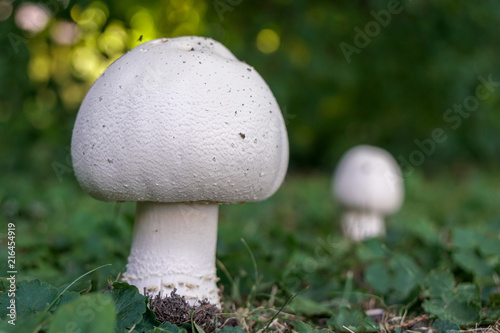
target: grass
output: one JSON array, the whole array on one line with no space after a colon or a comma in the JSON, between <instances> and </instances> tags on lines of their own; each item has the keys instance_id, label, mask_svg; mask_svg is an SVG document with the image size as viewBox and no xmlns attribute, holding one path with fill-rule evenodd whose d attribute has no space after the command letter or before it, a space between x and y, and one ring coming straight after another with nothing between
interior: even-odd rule
<instances>
[{"instance_id":1,"label":"grass","mask_svg":"<svg viewBox=\"0 0 500 333\"><path fill-rule=\"evenodd\" d=\"M471 169L463 175L441 174L428 179L417 172L405 180L406 196L404 207L396 214L387 219L387 237L355 244L342 238L339 223L341 208L332 200L329 174L290 174L281 189L271 198L263 202L221 205L217 247L218 271L224 295L224 311L228 316L238 318L241 328L251 331L262 329L285 331L292 328L305 332L311 327L343 331L411 330L420 325L441 331L487 327L500 317L500 207L498 203L499 176L492 172ZM55 179L35 180L21 174L3 176L0 194L2 226L13 221L16 225L16 262L19 281L38 279L62 289L82 275L102 265L110 264L75 282L70 289L82 293L103 290L123 272L129 252L135 207L133 203L105 203L96 201L83 192L69 174L60 182ZM6 277L6 236L2 238L0 272Z\"/></svg>"}]
</instances>

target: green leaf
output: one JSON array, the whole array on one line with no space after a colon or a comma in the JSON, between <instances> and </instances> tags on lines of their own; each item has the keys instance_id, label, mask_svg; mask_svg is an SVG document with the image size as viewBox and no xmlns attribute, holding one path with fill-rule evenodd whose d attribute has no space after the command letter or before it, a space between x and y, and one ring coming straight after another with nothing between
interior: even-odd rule
<instances>
[{"instance_id":1,"label":"green leaf","mask_svg":"<svg viewBox=\"0 0 500 333\"><path fill-rule=\"evenodd\" d=\"M425 300L422 305L425 311L434 316L440 319L446 320L456 324L462 325L473 324L479 320L480 306L473 304L468 304L458 299L454 299L449 302L446 302L440 299L432 299L430 300Z\"/></svg>"},{"instance_id":2,"label":"green leaf","mask_svg":"<svg viewBox=\"0 0 500 333\"><path fill-rule=\"evenodd\" d=\"M18 288L16 292L16 305L18 316L22 317L35 314L44 311L57 296L58 292L57 288L39 280L33 280L29 281L21 281L17 284Z\"/></svg>"},{"instance_id":3,"label":"green leaf","mask_svg":"<svg viewBox=\"0 0 500 333\"><path fill-rule=\"evenodd\" d=\"M193 326L195 327L197 333L205 333L205 332L202 327L201 327L197 324L193 322Z\"/></svg>"},{"instance_id":4,"label":"green leaf","mask_svg":"<svg viewBox=\"0 0 500 333\"><path fill-rule=\"evenodd\" d=\"M48 306L54 301L58 294L58 289L45 282L38 280L25 280L17 283L16 298L16 302L17 316L20 318L25 318L47 310ZM67 303L80 296L79 294L74 292L67 292L62 295L57 304L59 306ZM0 296L0 303L7 304L11 301L7 293L2 293ZM8 309L2 306L0 309L0 317L4 317L8 314ZM55 311L56 306L52 306L51 311Z\"/></svg>"},{"instance_id":5,"label":"green leaf","mask_svg":"<svg viewBox=\"0 0 500 333\"><path fill-rule=\"evenodd\" d=\"M432 328L438 333L457 333L460 331L460 327L458 324L445 320L441 319L437 319L433 324Z\"/></svg>"},{"instance_id":6,"label":"green leaf","mask_svg":"<svg viewBox=\"0 0 500 333\"><path fill-rule=\"evenodd\" d=\"M177 333L187 333L186 329L179 327L170 323L166 322L155 328L155 329L149 332L154 332Z\"/></svg>"},{"instance_id":7,"label":"green leaf","mask_svg":"<svg viewBox=\"0 0 500 333\"><path fill-rule=\"evenodd\" d=\"M328 307L322 304L308 298L303 297L299 295L293 298L291 302L287 305L287 309L294 312L294 313L303 315L307 316L324 315L332 315L332 310Z\"/></svg>"},{"instance_id":8,"label":"green leaf","mask_svg":"<svg viewBox=\"0 0 500 333\"><path fill-rule=\"evenodd\" d=\"M471 251L464 250L460 250L457 252L453 253L453 258L456 263L463 269L475 275L483 277L491 275L493 273L493 269L481 258L475 253Z\"/></svg>"},{"instance_id":9,"label":"green leaf","mask_svg":"<svg viewBox=\"0 0 500 333\"><path fill-rule=\"evenodd\" d=\"M378 325L369 317L361 310L357 308L353 308L341 307L327 322L328 326L336 330L342 331L346 331L351 330L356 332L359 331L378 329Z\"/></svg>"},{"instance_id":10,"label":"green leaf","mask_svg":"<svg viewBox=\"0 0 500 333\"><path fill-rule=\"evenodd\" d=\"M496 236L494 233L495 237L484 237L482 241L479 244L479 249L481 253L482 254L486 256L492 256L499 255L500 253L500 237Z\"/></svg>"},{"instance_id":11,"label":"green leaf","mask_svg":"<svg viewBox=\"0 0 500 333\"><path fill-rule=\"evenodd\" d=\"M487 230L479 231L470 227L468 228L455 228L454 230L453 245L459 249L463 250L467 250L471 251L477 249L484 255L498 255L500 252L500 239L497 232L493 231L494 229L489 232Z\"/></svg>"},{"instance_id":12,"label":"green leaf","mask_svg":"<svg viewBox=\"0 0 500 333\"><path fill-rule=\"evenodd\" d=\"M241 327L237 326L238 327L225 327L220 331L218 332L223 333L245 333L245 332Z\"/></svg>"},{"instance_id":13,"label":"green leaf","mask_svg":"<svg viewBox=\"0 0 500 333\"><path fill-rule=\"evenodd\" d=\"M178 330L174 330L174 331L166 329L159 327L155 327L155 328L146 332L147 333L188 333L188 331L186 329L182 328L178 328Z\"/></svg>"},{"instance_id":14,"label":"green leaf","mask_svg":"<svg viewBox=\"0 0 500 333\"><path fill-rule=\"evenodd\" d=\"M104 293L108 295L115 301L116 311L116 316L117 320L115 332L122 332L131 328L136 324L140 323L146 310L146 298L138 292L137 288L129 285L123 282L113 282L113 289L107 291Z\"/></svg>"},{"instance_id":15,"label":"green leaf","mask_svg":"<svg viewBox=\"0 0 500 333\"><path fill-rule=\"evenodd\" d=\"M481 314L482 319L486 322L494 322L499 320L500 316L500 307L498 306L494 306L496 307L484 308Z\"/></svg>"},{"instance_id":16,"label":"green leaf","mask_svg":"<svg viewBox=\"0 0 500 333\"><path fill-rule=\"evenodd\" d=\"M6 318L9 313L10 310L8 308L11 298L8 294L7 292L4 292L0 293L0 318Z\"/></svg>"},{"instance_id":17,"label":"green leaf","mask_svg":"<svg viewBox=\"0 0 500 333\"><path fill-rule=\"evenodd\" d=\"M140 322L134 327L134 331L131 332L135 333L139 333L146 332L153 329L161 324L157 319L156 321L156 316L154 312L147 306L148 301L147 299L145 300L146 304L146 310Z\"/></svg>"},{"instance_id":18,"label":"green leaf","mask_svg":"<svg viewBox=\"0 0 500 333\"><path fill-rule=\"evenodd\" d=\"M10 318L0 322L0 333L19 333L34 332L38 332L39 328L47 321L51 314L44 312L42 312L35 315L24 318L18 318L15 322L15 326L9 323Z\"/></svg>"},{"instance_id":19,"label":"green leaf","mask_svg":"<svg viewBox=\"0 0 500 333\"><path fill-rule=\"evenodd\" d=\"M384 295L388 292L391 287L391 280L388 273L388 267L384 265L380 262L376 262L371 264L366 268L365 273L365 280L372 289L376 292Z\"/></svg>"},{"instance_id":20,"label":"green leaf","mask_svg":"<svg viewBox=\"0 0 500 333\"><path fill-rule=\"evenodd\" d=\"M424 293L427 297L431 297L438 298L447 295L451 293L455 285L455 280L453 275L449 271L441 270L435 270L430 273L427 277L424 282Z\"/></svg>"},{"instance_id":21,"label":"green leaf","mask_svg":"<svg viewBox=\"0 0 500 333\"><path fill-rule=\"evenodd\" d=\"M420 282L423 278L423 273L415 262L412 258L404 254L395 254L390 261L390 267L393 272L393 278L391 282L392 288L397 292L395 293L399 299L403 299L407 297L414 288L418 286Z\"/></svg>"},{"instance_id":22,"label":"green leaf","mask_svg":"<svg viewBox=\"0 0 500 333\"><path fill-rule=\"evenodd\" d=\"M478 305L473 304L469 304L458 299L456 299L447 304L446 313L445 319L448 319L452 322L462 325L469 325L478 322L480 318L479 314L481 309Z\"/></svg>"},{"instance_id":23,"label":"green leaf","mask_svg":"<svg viewBox=\"0 0 500 333\"><path fill-rule=\"evenodd\" d=\"M112 299L107 295L96 293L84 295L63 306L57 311L52 320L49 327L48 333L73 332L82 332L107 333L112 332L115 327L115 307Z\"/></svg>"},{"instance_id":24,"label":"green leaf","mask_svg":"<svg viewBox=\"0 0 500 333\"><path fill-rule=\"evenodd\" d=\"M0 292L5 292L9 290L10 284L9 279L8 281L6 277L0 277Z\"/></svg>"},{"instance_id":25,"label":"green leaf","mask_svg":"<svg viewBox=\"0 0 500 333\"><path fill-rule=\"evenodd\" d=\"M439 244L440 242L439 230L434 221L432 221L426 217L422 217L413 223L409 223L404 226L410 233L423 240L428 245L432 245Z\"/></svg>"},{"instance_id":26,"label":"green leaf","mask_svg":"<svg viewBox=\"0 0 500 333\"><path fill-rule=\"evenodd\" d=\"M376 238L372 238L360 244L357 248L357 255L359 259L363 262L372 262L377 260L387 258L387 252L380 240Z\"/></svg>"},{"instance_id":27,"label":"green leaf","mask_svg":"<svg viewBox=\"0 0 500 333\"><path fill-rule=\"evenodd\" d=\"M58 303L59 303L61 298L62 298L63 294L65 294L69 288L70 288L78 281L84 277L101 268L106 266L110 266L112 264L107 264L93 269L81 275L76 279L63 288L62 286L61 290L62 289L58 294L58 295L50 305L49 304L48 310L53 310L52 307Z\"/></svg>"},{"instance_id":28,"label":"green leaf","mask_svg":"<svg viewBox=\"0 0 500 333\"><path fill-rule=\"evenodd\" d=\"M428 313L433 316L439 318L444 318L445 316L445 311L444 306L445 308L446 304L442 299L432 299L428 300L425 300L422 304L423 309Z\"/></svg>"},{"instance_id":29,"label":"green leaf","mask_svg":"<svg viewBox=\"0 0 500 333\"><path fill-rule=\"evenodd\" d=\"M455 324L464 325L476 323L480 318L480 295L477 285L468 283L463 283L454 287L455 280L449 272L441 270L437 270L430 273L426 280L424 281L425 293L430 299L424 301L422 306L426 312L435 317Z\"/></svg>"},{"instance_id":30,"label":"green leaf","mask_svg":"<svg viewBox=\"0 0 500 333\"><path fill-rule=\"evenodd\" d=\"M390 258L388 262L382 261L378 261L368 265L365 271L365 280L372 289L377 293L383 295L389 295L390 302L400 302L407 298L411 292L418 286L423 277L423 273L413 259L407 255L403 254L394 253Z\"/></svg>"},{"instance_id":31,"label":"green leaf","mask_svg":"<svg viewBox=\"0 0 500 333\"><path fill-rule=\"evenodd\" d=\"M478 244L480 244L484 238L482 234L470 228L465 228L457 227L453 229L453 244L456 248L470 250L475 249Z\"/></svg>"},{"instance_id":32,"label":"green leaf","mask_svg":"<svg viewBox=\"0 0 500 333\"><path fill-rule=\"evenodd\" d=\"M458 285L457 284L456 291L457 299L458 299L463 302L468 303L473 303L471 302L479 303L481 302L479 289L477 285L476 284L468 283L462 283Z\"/></svg>"},{"instance_id":33,"label":"green leaf","mask_svg":"<svg viewBox=\"0 0 500 333\"><path fill-rule=\"evenodd\" d=\"M303 322L299 322L301 321L294 323L294 327L297 332L298 333L313 333L313 331L312 327Z\"/></svg>"}]
</instances>

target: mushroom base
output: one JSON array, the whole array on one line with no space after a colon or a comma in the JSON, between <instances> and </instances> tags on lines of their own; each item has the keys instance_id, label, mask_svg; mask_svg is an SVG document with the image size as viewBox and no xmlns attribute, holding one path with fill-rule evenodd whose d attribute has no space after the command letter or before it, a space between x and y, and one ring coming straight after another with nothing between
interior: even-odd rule
<instances>
[{"instance_id":1,"label":"mushroom base","mask_svg":"<svg viewBox=\"0 0 500 333\"><path fill-rule=\"evenodd\" d=\"M131 253L128 259L127 269L123 279L130 284L136 286L140 292L153 296L159 294L166 298L175 288L177 294L184 296L187 302L193 305L202 300L207 299L210 303L220 307L219 293L216 283L215 257L217 233L218 204L182 203L167 203L138 202Z\"/></svg>"},{"instance_id":2,"label":"mushroom base","mask_svg":"<svg viewBox=\"0 0 500 333\"><path fill-rule=\"evenodd\" d=\"M345 236L355 241L361 241L368 238L384 236L385 234L385 227L383 217L380 215L372 212L352 211L346 211L341 219L342 230Z\"/></svg>"}]
</instances>

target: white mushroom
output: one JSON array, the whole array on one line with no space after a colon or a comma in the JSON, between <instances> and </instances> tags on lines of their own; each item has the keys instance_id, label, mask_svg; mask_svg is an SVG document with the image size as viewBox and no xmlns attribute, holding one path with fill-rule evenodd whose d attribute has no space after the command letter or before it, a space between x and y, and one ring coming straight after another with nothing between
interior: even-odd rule
<instances>
[{"instance_id":1,"label":"white mushroom","mask_svg":"<svg viewBox=\"0 0 500 333\"><path fill-rule=\"evenodd\" d=\"M225 47L212 39L197 37L181 37L169 39L159 39L141 44L114 62L93 85L83 101L77 116L72 139L72 156L75 173L83 189L97 199L107 201L138 201L132 246L124 279L149 294L168 295L174 288L192 304L205 298L213 304L220 305L216 280L215 259L218 207L219 203L225 203L263 200L272 195L283 181L288 163L288 140L283 118L276 100L266 83L253 67L239 60Z\"/></svg>"},{"instance_id":2,"label":"white mushroom","mask_svg":"<svg viewBox=\"0 0 500 333\"><path fill-rule=\"evenodd\" d=\"M401 173L396 161L388 152L380 148L366 145L359 145L346 152L339 163L334 175L332 187L334 197L347 208L340 222L345 236L356 241L360 241L367 238L381 236L385 234L383 215L396 212L400 207L403 201L404 191Z\"/></svg>"}]
</instances>

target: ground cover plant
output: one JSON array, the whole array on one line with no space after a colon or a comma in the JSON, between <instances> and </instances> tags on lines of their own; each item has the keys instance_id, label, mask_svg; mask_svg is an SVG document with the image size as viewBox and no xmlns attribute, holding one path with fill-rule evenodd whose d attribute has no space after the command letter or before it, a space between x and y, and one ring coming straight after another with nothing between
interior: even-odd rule
<instances>
[{"instance_id":1,"label":"ground cover plant","mask_svg":"<svg viewBox=\"0 0 500 333\"><path fill-rule=\"evenodd\" d=\"M133 203L99 203L83 193L72 179L59 183L48 180L34 180L21 174L3 178L3 186L0 193L2 220L16 224L17 287L16 300L18 317L15 326L7 324L9 281L2 277L0 288L0 331L11 332L186 332L207 332L216 328L222 332L291 331L303 332L322 331L424 331L495 330L495 323L500 317L500 216L495 194L500 183L500 178L493 173L472 169L465 175L444 174L427 178L417 172L405 179L407 195L402 211L388 220L387 238L354 243L343 238L339 226L340 208L334 203L330 193L330 174L291 174L275 196L264 202L222 206L217 251L219 284L223 287L223 308L220 314L208 311L201 313L187 309L177 325L167 322L161 324L155 311L164 306L139 294L136 288L119 281L129 252L134 212ZM2 258L6 258L7 238L2 236ZM6 262L1 262L1 276L8 276ZM214 325L210 326L200 318L213 318ZM183 308L182 302L176 298L176 307Z\"/></svg>"}]
</instances>

